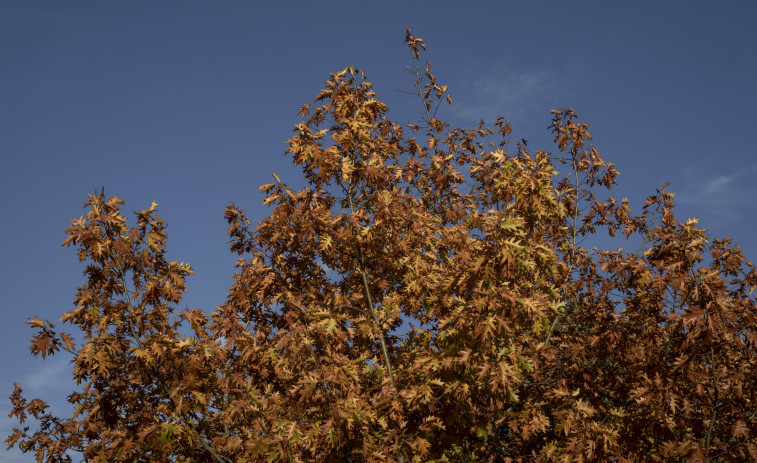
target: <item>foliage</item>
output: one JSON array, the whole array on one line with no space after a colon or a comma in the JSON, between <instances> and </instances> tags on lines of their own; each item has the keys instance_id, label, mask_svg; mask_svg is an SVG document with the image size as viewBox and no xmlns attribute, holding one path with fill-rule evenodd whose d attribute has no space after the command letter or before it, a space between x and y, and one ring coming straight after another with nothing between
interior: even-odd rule
<instances>
[{"instance_id":1,"label":"foliage","mask_svg":"<svg viewBox=\"0 0 757 463\"><path fill-rule=\"evenodd\" d=\"M89 196L87 216L73 221L64 244L76 247L87 268L73 308L60 320L77 328L83 344L37 317L27 322L37 329L30 349L43 358L64 349L73 356L73 375L80 387L68 397L75 410L70 418L55 418L40 399L26 401L16 383L11 414L23 424L30 416L39 422L38 430L16 429L6 442L47 461L68 461L67 450L81 451L87 461L747 461L757 459L757 413L755 269L729 239L710 239L694 218L682 223L673 214L673 195L661 187L635 216L626 200L596 198L614 185L617 172L594 148L587 128L571 109L552 110L557 153L529 150L525 141L510 143L511 127L502 117L491 127L451 128L435 116L440 102L453 103L421 57L425 44L408 31L406 41L412 56L413 91L422 104L424 120L420 125L394 123L359 69L350 67L330 77L315 106L305 105L286 150L308 180L305 188L290 187L279 179L260 187L271 213L255 226L234 203L225 208L231 251L240 257L227 301L209 315L198 309L177 310L191 266L166 260L166 235L155 205L138 213L134 228L121 213L122 200L100 192ZM580 243L605 230L612 239L640 245L635 251L587 249Z\"/></svg>"}]
</instances>

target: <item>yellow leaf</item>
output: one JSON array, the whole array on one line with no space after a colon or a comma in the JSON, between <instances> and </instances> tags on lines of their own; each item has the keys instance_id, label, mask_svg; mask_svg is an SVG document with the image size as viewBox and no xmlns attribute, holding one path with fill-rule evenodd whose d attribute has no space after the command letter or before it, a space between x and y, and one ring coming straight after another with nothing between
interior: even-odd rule
<instances>
[{"instance_id":1,"label":"yellow leaf","mask_svg":"<svg viewBox=\"0 0 757 463\"><path fill-rule=\"evenodd\" d=\"M24 323L32 325L33 327L44 328L44 321L40 319L35 317L36 318L31 318L27 321Z\"/></svg>"},{"instance_id":2,"label":"yellow leaf","mask_svg":"<svg viewBox=\"0 0 757 463\"><path fill-rule=\"evenodd\" d=\"M181 348L187 347L191 346L195 344L195 340L191 338L185 338L177 344Z\"/></svg>"},{"instance_id":3,"label":"yellow leaf","mask_svg":"<svg viewBox=\"0 0 757 463\"><path fill-rule=\"evenodd\" d=\"M274 195L267 197L263 202L264 205L268 205L270 204L279 198L279 195Z\"/></svg>"},{"instance_id":4,"label":"yellow leaf","mask_svg":"<svg viewBox=\"0 0 757 463\"><path fill-rule=\"evenodd\" d=\"M266 183L268 184L261 185L259 188L260 191L264 193L266 193L272 189L275 185L275 183Z\"/></svg>"},{"instance_id":5,"label":"yellow leaf","mask_svg":"<svg viewBox=\"0 0 757 463\"><path fill-rule=\"evenodd\" d=\"M347 156L342 159L342 181L346 183L350 183L351 174L353 170L353 165L351 161Z\"/></svg>"},{"instance_id":6,"label":"yellow leaf","mask_svg":"<svg viewBox=\"0 0 757 463\"><path fill-rule=\"evenodd\" d=\"M66 350L70 350L69 351L74 349L75 345L73 342L73 338L69 335L65 333L61 333L60 336L63 341L64 341L66 348Z\"/></svg>"},{"instance_id":7,"label":"yellow leaf","mask_svg":"<svg viewBox=\"0 0 757 463\"><path fill-rule=\"evenodd\" d=\"M327 250L331 248L332 246L332 238L329 236L326 236L322 237L319 244L319 248L322 250Z\"/></svg>"}]
</instances>

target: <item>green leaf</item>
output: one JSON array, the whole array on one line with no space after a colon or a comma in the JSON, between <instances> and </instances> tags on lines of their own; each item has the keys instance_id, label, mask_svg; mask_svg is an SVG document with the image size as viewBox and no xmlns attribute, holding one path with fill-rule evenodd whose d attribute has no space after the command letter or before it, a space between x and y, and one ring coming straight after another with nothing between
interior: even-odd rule
<instances>
[{"instance_id":1,"label":"green leaf","mask_svg":"<svg viewBox=\"0 0 757 463\"><path fill-rule=\"evenodd\" d=\"M162 426L162 430L160 436L161 442L166 443L173 443L173 437L178 428L174 423L170 422L165 422Z\"/></svg>"}]
</instances>

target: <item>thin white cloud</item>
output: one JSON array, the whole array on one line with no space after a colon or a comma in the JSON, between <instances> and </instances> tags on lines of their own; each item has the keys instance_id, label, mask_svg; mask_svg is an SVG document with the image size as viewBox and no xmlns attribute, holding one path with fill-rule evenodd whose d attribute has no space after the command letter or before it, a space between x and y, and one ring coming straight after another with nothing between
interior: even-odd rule
<instances>
[{"instance_id":1,"label":"thin white cloud","mask_svg":"<svg viewBox=\"0 0 757 463\"><path fill-rule=\"evenodd\" d=\"M746 209L754 206L757 195L753 186L748 181L757 171L757 163L726 172L713 173L717 168L708 162L697 162L687 167L684 172L685 185L677 198L683 205L694 205L699 210L707 210L709 214L727 222L742 221Z\"/></svg>"},{"instance_id":2,"label":"thin white cloud","mask_svg":"<svg viewBox=\"0 0 757 463\"><path fill-rule=\"evenodd\" d=\"M72 366L67 358L63 356L59 356L46 359L41 367L34 372L28 375L21 383L22 388L33 393L38 393L62 387L71 387L73 381L71 376Z\"/></svg>"},{"instance_id":3,"label":"thin white cloud","mask_svg":"<svg viewBox=\"0 0 757 463\"><path fill-rule=\"evenodd\" d=\"M524 69L507 73L500 74L490 73L480 74L474 78L468 87L472 91L466 102L461 102L456 111L458 116L467 119L493 118L500 113L509 119L521 116L526 112L534 109L533 103L542 99L557 88L557 77L554 73L544 70Z\"/></svg>"},{"instance_id":4,"label":"thin white cloud","mask_svg":"<svg viewBox=\"0 0 757 463\"><path fill-rule=\"evenodd\" d=\"M711 179L704 184L704 188L702 189L701 194L710 194L724 191L728 191L729 188L732 188L736 180L740 178L751 174L757 171L757 164L753 164L753 165L742 168L735 172L729 175L719 175Z\"/></svg>"},{"instance_id":5,"label":"thin white cloud","mask_svg":"<svg viewBox=\"0 0 757 463\"><path fill-rule=\"evenodd\" d=\"M37 370L27 375L18 382L23 390L23 396L27 399L39 398L46 402L50 407L49 411L58 416L71 416L71 407L66 400L66 396L76 388L75 383L71 376L72 366L66 354L60 354L41 361L34 361L41 365ZM5 436L9 435L14 427L20 426L17 420L8 417L10 410L10 402L0 406L0 435ZM3 453L2 462L26 462L33 461L33 456L21 452L16 447ZM81 460L81 455L73 452L68 452L75 462ZM37 424L33 419L21 426L31 425L33 429Z\"/></svg>"},{"instance_id":6,"label":"thin white cloud","mask_svg":"<svg viewBox=\"0 0 757 463\"><path fill-rule=\"evenodd\" d=\"M474 83L474 91L479 95L507 105L515 105L533 98L535 96L548 90L553 86L552 77L550 73L546 71L530 70L521 70L501 77L493 76L484 76Z\"/></svg>"},{"instance_id":7,"label":"thin white cloud","mask_svg":"<svg viewBox=\"0 0 757 463\"><path fill-rule=\"evenodd\" d=\"M702 193L710 194L715 193L726 188L733 180L739 176L739 174L736 174L728 176L718 176L712 179L706 183L703 189Z\"/></svg>"}]
</instances>

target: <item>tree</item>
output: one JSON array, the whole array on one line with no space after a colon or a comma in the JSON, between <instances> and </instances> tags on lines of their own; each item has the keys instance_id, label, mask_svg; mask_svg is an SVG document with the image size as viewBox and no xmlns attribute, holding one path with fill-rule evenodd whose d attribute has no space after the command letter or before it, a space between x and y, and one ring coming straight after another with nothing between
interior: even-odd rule
<instances>
[{"instance_id":1,"label":"tree","mask_svg":"<svg viewBox=\"0 0 757 463\"><path fill-rule=\"evenodd\" d=\"M15 429L6 442L45 461L69 461L68 450L81 451L87 461L747 461L757 458L757 404L755 270L729 238L712 240L693 218L683 223L673 216L673 195L662 186L635 216L627 200L596 199L614 185L618 172L593 147L588 129L570 108L551 111L557 152L529 151L525 141L512 145L510 126L501 116L492 127L452 128L435 116L441 102L453 102L422 59L425 43L408 32L405 41L412 56L413 91L424 109L422 124L393 123L361 70L351 67L331 75L315 106L303 105L287 151L308 182L304 188L290 187L278 177L260 188L271 213L255 225L233 202L225 209L231 251L240 257L227 302L210 314L198 309L177 310L191 266L165 259L165 231L154 204L138 213L133 228L121 213L122 200L99 191L89 196L87 216L74 220L63 244L77 247L87 278L62 321L78 330L82 344L47 321L33 318L32 354L44 357L63 350L73 356L73 375L80 387L68 397L75 410L70 418L53 417L41 399L25 400L18 384L10 399L19 422L34 417L40 427ZM601 232L638 248L631 251L587 249L580 243Z\"/></svg>"}]
</instances>

